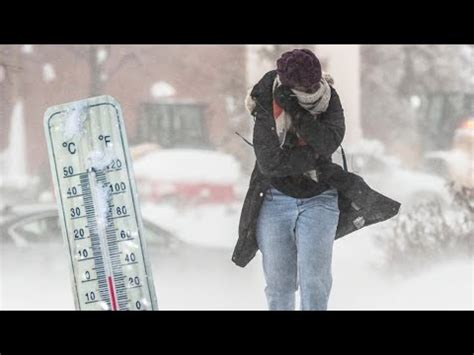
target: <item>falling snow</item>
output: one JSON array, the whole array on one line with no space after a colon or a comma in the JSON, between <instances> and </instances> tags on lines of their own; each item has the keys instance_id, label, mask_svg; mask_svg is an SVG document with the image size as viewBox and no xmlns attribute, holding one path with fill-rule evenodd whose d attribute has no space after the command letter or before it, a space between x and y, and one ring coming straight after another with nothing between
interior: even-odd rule
<instances>
[{"instance_id":1,"label":"falling snow","mask_svg":"<svg viewBox=\"0 0 474 355\"><path fill-rule=\"evenodd\" d=\"M29 54L33 53L34 48L33 45L23 45L21 51L25 54Z\"/></svg>"},{"instance_id":2,"label":"falling snow","mask_svg":"<svg viewBox=\"0 0 474 355\"><path fill-rule=\"evenodd\" d=\"M153 97L157 98L164 97L168 97L172 96L176 94L176 92L175 88L168 83L166 82L161 81L153 84L151 88L151 93Z\"/></svg>"},{"instance_id":3,"label":"falling snow","mask_svg":"<svg viewBox=\"0 0 474 355\"><path fill-rule=\"evenodd\" d=\"M47 83L52 82L56 77L55 69L54 68L52 64L48 63L47 63L43 65L43 73L42 78L43 76L43 81Z\"/></svg>"},{"instance_id":4,"label":"falling snow","mask_svg":"<svg viewBox=\"0 0 474 355\"><path fill-rule=\"evenodd\" d=\"M107 51L105 49L101 48L97 50L97 63L100 64L104 62L107 58Z\"/></svg>"},{"instance_id":5,"label":"falling snow","mask_svg":"<svg viewBox=\"0 0 474 355\"><path fill-rule=\"evenodd\" d=\"M0 65L0 82L2 82L5 78L6 74L5 76L5 67L2 65Z\"/></svg>"}]
</instances>

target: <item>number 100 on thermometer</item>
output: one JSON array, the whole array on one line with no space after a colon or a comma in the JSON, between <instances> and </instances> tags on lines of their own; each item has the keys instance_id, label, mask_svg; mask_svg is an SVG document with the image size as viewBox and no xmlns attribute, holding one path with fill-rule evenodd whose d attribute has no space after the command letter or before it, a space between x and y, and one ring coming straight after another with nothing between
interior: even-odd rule
<instances>
[{"instance_id":1,"label":"number 100 on thermometer","mask_svg":"<svg viewBox=\"0 0 474 355\"><path fill-rule=\"evenodd\" d=\"M150 265L148 260L143 226L137 193L121 108L117 101L109 96L101 96L48 108L44 117L44 126L61 227L70 263L76 310L154 310L158 308Z\"/></svg>"}]
</instances>

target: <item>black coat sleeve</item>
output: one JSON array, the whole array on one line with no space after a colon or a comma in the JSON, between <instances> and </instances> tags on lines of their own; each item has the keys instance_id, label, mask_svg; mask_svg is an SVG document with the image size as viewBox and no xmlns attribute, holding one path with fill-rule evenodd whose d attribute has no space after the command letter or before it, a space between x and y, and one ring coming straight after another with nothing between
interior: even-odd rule
<instances>
[{"instance_id":1,"label":"black coat sleeve","mask_svg":"<svg viewBox=\"0 0 474 355\"><path fill-rule=\"evenodd\" d=\"M318 154L322 156L331 156L338 148L342 142L345 134L345 122L344 111L341 104L339 96L334 88L331 88L331 97L327 111L316 117L304 109L299 106L291 110L294 112L289 112L293 119L293 124L296 130L299 134L314 150Z\"/></svg>"},{"instance_id":2,"label":"black coat sleeve","mask_svg":"<svg viewBox=\"0 0 474 355\"><path fill-rule=\"evenodd\" d=\"M297 147L289 149L287 148L281 148L277 134L275 121L270 114L263 113L256 115L253 140L254 149L256 156L258 166L263 175L271 177L283 177L295 175L299 175L315 168L316 152L309 146Z\"/></svg>"}]
</instances>

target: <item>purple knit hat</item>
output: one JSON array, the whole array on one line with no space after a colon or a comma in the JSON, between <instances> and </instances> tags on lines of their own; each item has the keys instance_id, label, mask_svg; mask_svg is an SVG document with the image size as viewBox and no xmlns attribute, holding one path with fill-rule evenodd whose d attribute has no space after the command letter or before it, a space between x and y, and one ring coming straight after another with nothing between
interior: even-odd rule
<instances>
[{"instance_id":1,"label":"purple knit hat","mask_svg":"<svg viewBox=\"0 0 474 355\"><path fill-rule=\"evenodd\" d=\"M277 60L277 72L282 84L291 87L289 88L301 87L310 91L317 90L322 77L322 70L320 62L313 52L308 49L294 49L294 50L283 53L281 57Z\"/></svg>"}]
</instances>

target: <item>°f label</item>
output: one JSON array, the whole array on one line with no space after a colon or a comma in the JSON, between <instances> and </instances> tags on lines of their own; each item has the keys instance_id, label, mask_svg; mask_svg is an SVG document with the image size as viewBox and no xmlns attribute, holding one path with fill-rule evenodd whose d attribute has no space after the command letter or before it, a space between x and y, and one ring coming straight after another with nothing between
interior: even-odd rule
<instances>
[{"instance_id":1,"label":"\u00b0f label","mask_svg":"<svg viewBox=\"0 0 474 355\"><path fill-rule=\"evenodd\" d=\"M120 106L115 99L109 96L101 96L48 108L44 117L44 126L51 169L64 239L70 259L71 273L76 309L85 310L153 310L158 308L151 270L148 260L144 231L122 114Z\"/></svg>"}]
</instances>

